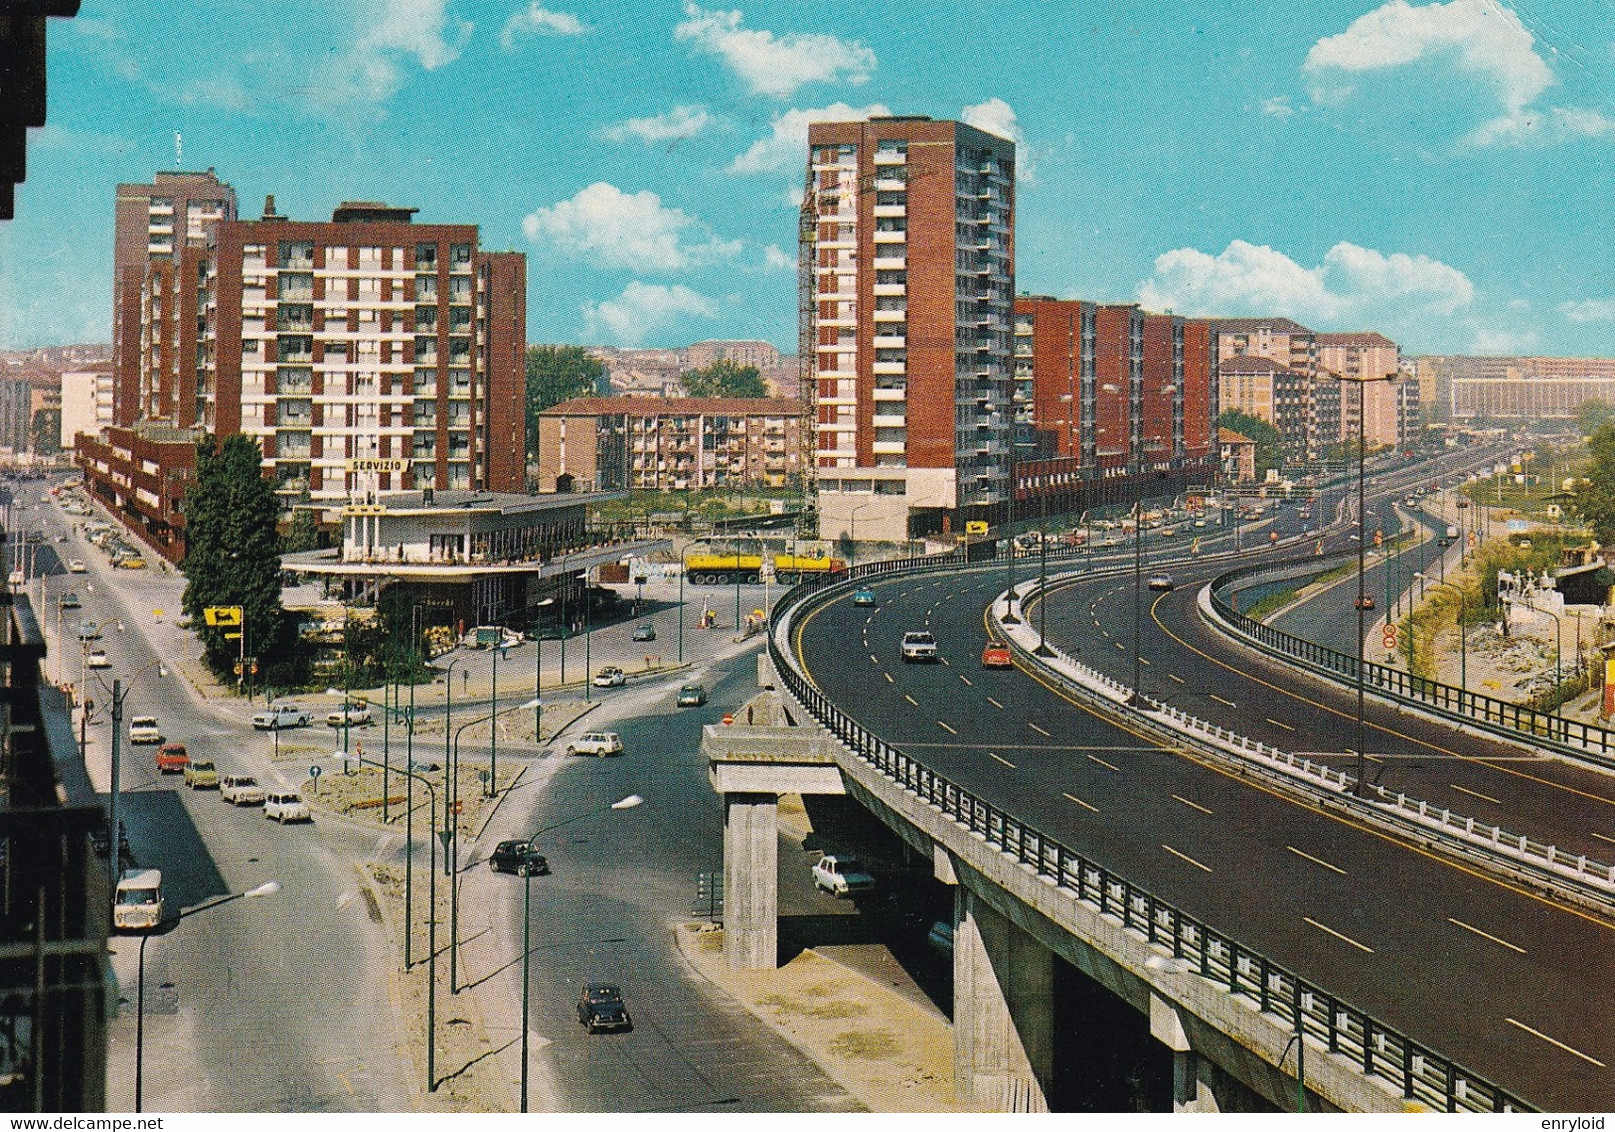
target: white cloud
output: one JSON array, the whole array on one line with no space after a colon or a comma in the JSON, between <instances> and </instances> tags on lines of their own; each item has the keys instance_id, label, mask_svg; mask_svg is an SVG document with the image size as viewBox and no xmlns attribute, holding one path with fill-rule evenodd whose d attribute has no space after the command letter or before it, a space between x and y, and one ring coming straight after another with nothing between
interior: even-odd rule
<instances>
[{"instance_id":1,"label":"white cloud","mask_svg":"<svg viewBox=\"0 0 1615 1132\"><path fill-rule=\"evenodd\" d=\"M446 12L447 0L369 0L357 6L359 35L344 59L338 59L331 73L346 77L335 82L331 93L335 102L355 98L373 102L386 101L401 87L405 77L399 63L408 59L429 72L456 61L473 28L470 23L451 19Z\"/></svg>"},{"instance_id":2,"label":"white cloud","mask_svg":"<svg viewBox=\"0 0 1615 1132\"><path fill-rule=\"evenodd\" d=\"M720 313L712 300L681 284L666 286L633 280L616 299L584 304L585 334L590 340L613 345L636 346L673 328L681 319L694 317L714 319Z\"/></svg>"},{"instance_id":3,"label":"white cloud","mask_svg":"<svg viewBox=\"0 0 1615 1132\"><path fill-rule=\"evenodd\" d=\"M863 108L855 108L840 101L819 109L793 109L775 117L772 122L770 136L758 140L732 162L730 171L736 173L754 173L806 168L809 123L817 122L859 121L878 116L887 116L891 113L886 106L877 103Z\"/></svg>"},{"instance_id":4,"label":"white cloud","mask_svg":"<svg viewBox=\"0 0 1615 1132\"><path fill-rule=\"evenodd\" d=\"M1615 134L1615 121L1595 110L1552 107L1545 110L1526 109L1485 122L1470 134L1469 139L1475 145L1502 144L1519 144L1527 142L1553 143L1580 137L1597 137Z\"/></svg>"},{"instance_id":5,"label":"white cloud","mask_svg":"<svg viewBox=\"0 0 1615 1132\"><path fill-rule=\"evenodd\" d=\"M1012 141L1016 144L1016 174L1018 182L1035 183L1035 171L1033 155L1018 124L1016 113L1010 105L1001 98L993 97L980 104L963 107L961 114L961 122Z\"/></svg>"},{"instance_id":6,"label":"white cloud","mask_svg":"<svg viewBox=\"0 0 1615 1132\"><path fill-rule=\"evenodd\" d=\"M535 0L531 0L527 5L510 16L501 31L501 46L510 51L521 39L534 35L578 35L587 30L577 17L567 13L548 10Z\"/></svg>"},{"instance_id":7,"label":"white cloud","mask_svg":"<svg viewBox=\"0 0 1615 1132\"><path fill-rule=\"evenodd\" d=\"M805 83L841 80L855 84L867 81L877 62L873 51L858 43L847 43L831 35L812 33L788 33L777 37L770 31L743 28L741 11L709 11L690 1L684 7L686 19L675 27L675 39L693 42L697 47L722 59L755 93L786 99Z\"/></svg>"},{"instance_id":8,"label":"white cloud","mask_svg":"<svg viewBox=\"0 0 1615 1132\"><path fill-rule=\"evenodd\" d=\"M1290 105L1289 96L1281 95L1268 98L1261 101L1260 106L1262 113L1284 120L1292 117L1295 113L1294 107Z\"/></svg>"},{"instance_id":9,"label":"white cloud","mask_svg":"<svg viewBox=\"0 0 1615 1132\"><path fill-rule=\"evenodd\" d=\"M676 208L664 207L658 195L647 190L629 194L608 183L597 182L579 191L571 198L537 209L523 220L523 231L530 241L545 243L570 256L589 259L595 266L664 271L680 270L717 259L733 257L743 249L741 241L723 241L693 217Z\"/></svg>"},{"instance_id":10,"label":"white cloud","mask_svg":"<svg viewBox=\"0 0 1615 1132\"><path fill-rule=\"evenodd\" d=\"M777 270L794 270L797 265L797 258L788 254L775 245L769 244L764 247L764 264L766 268Z\"/></svg>"},{"instance_id":11,"label":"white cloud","mask_svg":"<svg viewBox=\"0 0 1615 1132\"><path fill-rule=\"evenodd\" d=\"M710 114L703 105L679 105L664 113L653 117L632 118L602 130L600 135L610 141L622 142L634 137L648 144L691 138L708 128L720 124L721 120Z\"/></svg>"},{"instance_id":12,"label":"white cloud","mask_svg":"<svg viewBox=\"0 0 1615 1132\"><path fill-rule=\"evenodd\" d=\"M1401 318L1411 314L1449 315L1473 301L1474 288L1460 271L1423 255L1387 254L1344 242L1332 247L1317 267L1305 267L1272 248L1236 240L1216 256L1189 247L1166 252L1157 258L1153 275L1138 288L1138 298L1147 307L1210 315L1270 315L1328 322L1372 316Z\"/></svg>"},{"instance_id":13,"label":"white cloud","mask_svg":"<svg viewBox=\"0 0 1615 1132\"><path fill-rule=\"evenodd\" d=\"M1590 299L1563 303L1556 309L1568 320L1577 323L1602 322L1615 321L1615 299Z\"/></svg>"},{"instance_id":14,"label":"white cloud","mask_svg":"<svg viewBox=\"0 0 1615 1132\"><path fill-rule=\"evenodd\" d=\"M1533 331L1515 332L1489 327L1475 327L1471 350L1477 354L1506 355L1528 353L1538 344L1539 336Z\"/></svg>"}]
</instances>

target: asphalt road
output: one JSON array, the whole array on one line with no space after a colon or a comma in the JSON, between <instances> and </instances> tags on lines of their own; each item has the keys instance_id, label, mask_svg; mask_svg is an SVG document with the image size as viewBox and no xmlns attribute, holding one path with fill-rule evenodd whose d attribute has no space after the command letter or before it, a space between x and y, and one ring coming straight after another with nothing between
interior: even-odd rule
<instances>
[{"instance_id":1,"label":"asphalt road","mask_svg":"<svg viewBox=\"0 0 1615 1132\"><path fill-rule=\"evenodd\" d=\"M1069 703L1022 672L980 669L984 605L1003 587L999 570L877 582L877 609L856 608L843 596L809 618L799 631L799 652L817 685L874 732L966 788L1368 1012L1546 1109L1603 1109L1615 1104L1615 1042L1598 1004L1615 968L1610 924L1546 902L1266 792L1182 755L1164 750ZM945 664L908 667L898 659L901 633L923 627L937 633Z\"/></svg>"}]
</instances>

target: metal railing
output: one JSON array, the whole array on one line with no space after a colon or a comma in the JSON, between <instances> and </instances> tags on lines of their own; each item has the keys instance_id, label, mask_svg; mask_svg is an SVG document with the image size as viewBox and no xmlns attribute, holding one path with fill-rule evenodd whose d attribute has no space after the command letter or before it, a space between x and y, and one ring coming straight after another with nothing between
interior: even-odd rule
<instances>
[{"instance_id":1,"label":"metal railing","mask_svg":"<svg viewBox=\"0 0 1615 1132\"><path fill-rule=\"evenodd\" d=\"M868 731L819 690L798 667L788 640L794 613L862 579L895 574L932 572L964 565L957 553L933 558L894 560L855 567L839 580L806 579L774 607L768 646L772 664L788 692L857 757L995 848L1151 944L1168 950L1184 972L1193 972L1303 1034L1318 1047L1351 1060L1366 1077L1390 1083L1405 1099L1446 1111L1527 1111L1529 1107L1507 1092L1191 916L958 785Z\"/></svg>"},{"instance_id":2,"label":"metal railing","mask_svg":"<svg viewBox=\"0 0 1615 1132\"><path fill-rule=\"evenodd\" d=\"M1301 564L1294 562L1241 567L1218 576L1210 585L1212 609L1228 628L1269 654L1298 663L1355 689L1361 665L1363 685L1375 693L1426 708L1449 719L1474 725L1515 740L1523 736L1606 769L1615 769L1615 731L1421 677L1391 666L1366 661L1284 632L1239 612L1223 595L1234 582Z\"/></svg>"}]
</instances>

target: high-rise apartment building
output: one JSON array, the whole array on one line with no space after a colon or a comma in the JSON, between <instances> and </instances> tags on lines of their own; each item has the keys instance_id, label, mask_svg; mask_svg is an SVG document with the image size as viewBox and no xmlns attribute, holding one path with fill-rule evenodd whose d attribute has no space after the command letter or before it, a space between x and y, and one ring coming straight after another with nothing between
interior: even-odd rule
<instances>
[{"instance_id":1,"label":"high-rise apartment building","mask_svg":"<svg viewBox=\"0 0 1615 1132\"><path fill-rule=\"evenodd\" d=\"M1260 354L1230 355L1219 362L1220 412L1239 412L1272 425L1278 431L1282 449L1288 459L1303 459L1307 441L1306 377Z\"/></svg>"},{"instance_id":2,"label":"high-rise apartment building","mask_svg":"<svg viewBox=\"0 0 1615 1132\"><path fill-rule=\"evenodd\" d=\"M1014 143L961 123L916 117L810 124L808 174L800 227L803 342L816 412L814 457L822 537L854 532L864 539L897 540L954 527L967 516L986 518L1008 499L1013 452L1011 419L1014 190Z\"/></svg>"},{"instance_id":3,"label":"high-rise apartment building","mask_svg":"<svg viewBox=\"0 0 1615 1132\"><path fill-rule=\"evenodd\" d=\"M1318 333L1313 337L1319 371L1335 375L1348 387L1361 382L1362 422L1358 421L1359 405L1358 390L1342 389L1338 430L1341 439L1354 443L1361 430L1367 448L1400 446L1404 443L1403 410L1408 394L1392 382L1381 379L1400 374L1399 347L1377 331L1348 333Z\"/></svg>"},{"instance_id":4,"label":"high-rise apartment building","mask_svg":"<svg viewBox=\"0 0 1615 1132\"><path fill-rule=\"evenodd\" d=\"M178 270L187 246L206 247L219 222L236 219L236 191L210 169L205 172L158 172L151 184L119 184L116 190L114 225L113 306L113 361L114 423L128 427L145 414L139 398L142 367L161 367L176 375L183 368L194 372L198 364L194 354L196 335L178 326L182 287L189 290L195 281Z\"/></svg>"},{"instance_id":5,"label":"high-rise apartment building","mask_svg":"<svg viewBox=\"0 0 1615 1132\"><path fill-rule=\"evenodd\" d=\"M1216 319L1211 324L1216 336L1216 351L1220 363L1232 357L1252 355L1268 358L1286 369L1301 375L1306 437L1297 450L1286 453L1291 459L1317 459L1339 441L1337 400L1330 390L1334 380L1319 375L1314 332L1287 317Z\"/></svg>"}]
</instances>

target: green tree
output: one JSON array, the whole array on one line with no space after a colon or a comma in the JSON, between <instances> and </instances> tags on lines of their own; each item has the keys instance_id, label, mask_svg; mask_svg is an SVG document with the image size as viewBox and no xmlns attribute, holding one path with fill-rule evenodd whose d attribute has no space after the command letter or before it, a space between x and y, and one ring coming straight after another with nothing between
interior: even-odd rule
<instances>
[{"instance_id":1,"label":"green tree","mask_svg":"<svg viewBox=\"0 0 1615 1132\"><path fill-rule=\"evenodd\" d=\"M1227 410L1220 415L1217 422L1219 427L1232 430L1255 442L1256 446L1255 455L1256 473L1258 480L1264 478L1268 469L1283 466L1282 436L1273 425L1257 417L1235 410Z\"/></svg>"},{"instance_id":2,"label":"green tree","mask_svg":"<svg viewBox=\"0 0 1615 1132\"><path fill-rule=\"evenodd\" d=\"M729 359L719 359L707 367L683 372L681 378L687 392L691 397L721 397L758 398L767 396L767 388L756 366L742 366Z\"/></svg>"},{"instance_id":3,"label":"green tree","mask_svg":"<svg viewBox=\"0 0 1615 1132\"><path fill-rule=\"evenodd\" d=\"M198 629L209 665L220 676L232 675L241 642L225 638L226 629L205 626L203 612L206 607L239 606L244 610L247 651L270 664L282 659L287 647L282 614L277 520L280 508L270 484L261 474L262 455L258 443L238 433L220 440L208 434L197 443L195 476L185 495L186 555L181 565L188 579L181 604Z\"/></svg>"},{"instance_id":4,"label":"green tree","mask_svg":"<svg viewBox=\"0 0 1615 1132\"><path fill-rule=\"evenodd\" d=\"M320 545L320 534L318 520L313 507L298 507L294 509L287 535L282 541L282 553L295 553L318 549Z\"/></svg>"},{"instance_id":5,"label":"green tree","mask_svg":"<svg viewBox=\"0 0 1615 1132\"><path fill-rule=\"evenodd\" d=\"M572 345L539 345L529 347L526 356L526 419L528 456L535 456L537 452L537 417L545 410L569 400L599 394L605 373L604 362L587 353L583 347Z\"/></svg>"},{"instance_id":6,"label":"green tree","mask_svg":"<svg viewBox=\"0 0 1615 1132\"><path fill-rule=\"evenodd\" d=\"M1585 474L1585 479L1578 484L1574 507L1581 517L1591 525L1599 542L1605 545L1615 544L1615 424L1604 424L1591 435L1588 444L1591 459Z\"/></svg>"},{"instance_id":7,"label":"green tree","mask_svg":"<svg viewBox=\"0 0 1615 1132\"><path fill-rule=\"evenodd\" d=\"M61 408L41 408L34 413L31 424L32 442L33 451L39 456L55 456L60 452Z\"/></svg>"},{"instance_id":8,"label":"green tree","mask_svg":"<svg viewBox=\"0 0 1615 1132\"><path fill-rule=\"evenodd\" d=\"M1590 436L1603 426L1615 423L1615 408L1600 400L1591 399L1580 404L1575 411L1580 436Z\"/></svg>"}]
</instances>

